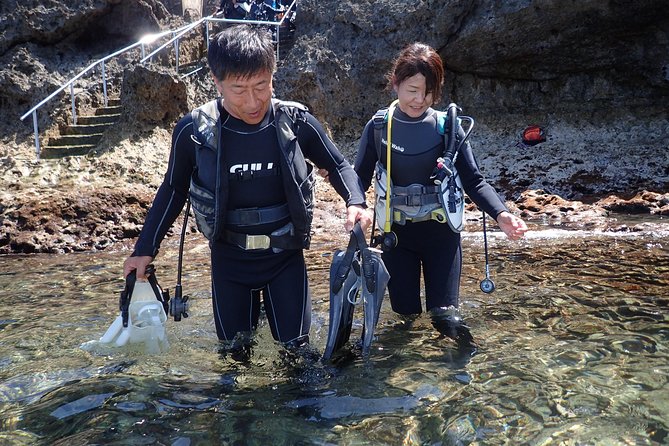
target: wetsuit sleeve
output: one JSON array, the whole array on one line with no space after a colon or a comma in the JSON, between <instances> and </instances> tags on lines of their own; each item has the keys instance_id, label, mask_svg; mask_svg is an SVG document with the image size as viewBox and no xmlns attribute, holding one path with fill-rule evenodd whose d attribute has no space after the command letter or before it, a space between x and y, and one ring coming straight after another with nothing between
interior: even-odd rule
<instances>
[{"instance_id":1,"label":"wetsuit sleeve","mask_svg":"<svg viewBox=\"0 0 669 446\"><path fill-rule=\"evenodd\" d=\"M502 211L509 211L493 187L486 181L479 169L468 140L459 151L455 164L461 179L464 190L472 201L483 211L495 219ZM459 128L460 137L464 137L464 130Z\"/></svg>"},{"instance_id":2,"label":"wetsuit sleeve","mask_svg":"<svg viewBox=\"0 0 669 446\"><path fill-rule=\"evenodd\" d=\"M317 167L328 171L330 182L339 195L345 200L347 206L354 205L360 205L365 206L365 195L360 181L354 170L329 137L322 126L314 116L306 112L304 121L298 121L297 139L305 157L312 161Z\"/></svg>"},{"instance_id":3,"label":"wetsuit sleeve","mask_svg":"<svg viewBox=\"0 0 669 446\"><path fill-rule=\"evenodd\" d=\"M192 131L192 119L190 114L180 120L175 127L172 136L172 144L168 166L164 179L157 192L151 207L148 212L143 228L136 243L133 256L156 256L164 237L180 213L185 203L189 190L190 180L195 162L194 144L191 139Z\"/></svg>"},{"instance_id":4,"label":"wetsuit sleeve","mask_svg":"<svg viewBox=\"0 0 669 446\"><path fill-rule=\"evenodd\" d=\"M370 120L366 125L363 131L363 133L359 142L354 168L360 179L364 190L368 190L371 185L373 175L376 163L378 159L377 151L375 146L374 127L374 121Z\"/></svg>"}]
</instances>

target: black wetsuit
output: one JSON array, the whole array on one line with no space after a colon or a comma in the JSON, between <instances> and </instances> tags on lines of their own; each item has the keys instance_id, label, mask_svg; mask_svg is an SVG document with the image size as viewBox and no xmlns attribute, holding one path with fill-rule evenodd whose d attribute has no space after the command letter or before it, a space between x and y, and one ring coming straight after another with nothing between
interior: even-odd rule
<instances>
[{"instance_id":1,"label":"black wetsuit","mask_svg":"<svg viewBox=\"0 0 669 446\"><path fill-rule=\"evenodd\" d=\"M388 288L392 307L395 312L402 314L416 314L422 311L420 296L420 276L422 267L425 284L426 310L458 304L462 254L459 234L451 230L448 224L429 220L421 222L408 222L404 225L393 223L391 230L398 236L398 246L383 254L384 262L391 276ZM392 137L391 181L396 186L408 186L412 184L434 185L429 178L436 164L436 159L444 154L444 137L437 131L437 114L431 107L420 118L410 118L397 107L393 114ZM467 142L459 151L455 164L467 195L483 210L494 218L507 209L493 188L486 182L477 166L470 146ZM386 167L386 126L381 131L381 147L377 151L374 132L374 123L371 119L365 127L360 143L354 168L362 180L365 190L370 186L379 152L382 164Z\"/></svg>"},{"instance_id":2,"label":"black wetsuit","mask_svg":"<svg viewBox=\"0 0 669 446\"><path fill-rule=\"evenodd\" d=\"M224 17L228 19L238 19L236 20L246 19L247 13L240 4L241 2L233 3L232 0L223 0L217 12L223 12Z\"/></svg>"},{"instance_id":3,"label":"black wetsuit","mask_svg":"<svg viewBox=\"0 0 669 446\"><path fill-rule=\"evenodd\" d=\"M274 338L283 343L307 339L311 320L311 304L302 249L287 249L276 253L273 249L259 250L245 250L234 244L221 240L214 240L210 242L212 267L212 293L215 324L219 339L229 341L238 333L251 331L257 327L260 308L260 295L262 290L266 312ZM274 113L271 107L261 124L250 125L229 115L219 103L222 126L220 149L226 151L224 171L219 179L228 189L228 209L284 205L287 201L279 166L280 149L274 122ZM196 147L191 137L193 133L192 115L188 114L178 122L174 130L168 169L148 214L133 255L154 257L164 236L181 211L189 191L190 180L196 165ZM364 194L359 180L351 167L329 138L320 123L310 114L305 111L303 120L297 120L295 133L303 154L317 166L328 170L331 183L348 205L364 205ZM248 234L268 234L284 225L288 222L284 220L268 224L242 227L227 225L225 229ZM197 180L210 190L216 190L216 169L209 165L207 174L201 165ZM263 171L263 175L237 175L248 170Z\"/></svg>"}]
</instances>

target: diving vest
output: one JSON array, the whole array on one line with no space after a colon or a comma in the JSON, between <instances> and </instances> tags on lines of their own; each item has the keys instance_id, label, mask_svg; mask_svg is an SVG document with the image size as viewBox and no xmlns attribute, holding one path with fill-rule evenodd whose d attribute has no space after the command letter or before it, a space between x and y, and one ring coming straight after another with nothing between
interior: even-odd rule
<instances>
[{"instance_id":1,"label":"diving vest","mask_svg":"<svg viewBox=\"0 0 669 446\"><path fill-rule=\"evenodd\" d=\"M254 216L236 214L237 210L227 211L229 175L217 166L224 166L225 151L220 146L221 119L217 99L209 102L191 111L193 123L193 139L196 144L196 167L190 182L190 198L198 228L208 240L217 240L223 238L226 221L253 218L257 219L256 224L274 221L290 216L292 226L293 238L297 240L297 245L288 248L308 248L310 243L310 233L314 204L314 183L313 166L305 159L297 141L295 126L298 120L305 120L304 113L309 110L303 105L296 102L273 100L274 120L281 152L280 171L287 200L287 206L253 209ZM200 183L198 172L215 168L216 190L211 190ZM280 215L281 210L287 207L287 213ZM215 163L211 157L215 153Z\"/></svg>"},{"instance_id":2,"label":"diving vest","mask_svg":"<svg viewBox=\"0 0 669 446\"><path fill-rule=\"evenodd\" d=\"M435 185L412 184L405 187L393 185L387 176L387 168L381 163L383 147L381 141L382 130L388 125L388 107L377 111L373 118L375 143L378 160L375 167L374 183L375 187L375 210L377 226L382 232L388 217L391 224L395 223L403 225L408 221L417 222L432 220L442 223L448 223L453 232L460 232L464 227L464 192L460 177L454 165L457 157L457 150L452 154L452 158L447 162L450 173L444 180ZM449 132L446 127L449 123L449 117L447 112L437 111L437 131L444 136L444 143L446 148L451 138L458 139L457 130L460 126L459 119L455 113L456 126L449 126ZM388 186L390 186L390 193L387 192ZM390 207L387 202L389 196ZM386 215L389 209L390 216ZM390 162L392 168L392 158Z\"/></svg>"}]
</instances>

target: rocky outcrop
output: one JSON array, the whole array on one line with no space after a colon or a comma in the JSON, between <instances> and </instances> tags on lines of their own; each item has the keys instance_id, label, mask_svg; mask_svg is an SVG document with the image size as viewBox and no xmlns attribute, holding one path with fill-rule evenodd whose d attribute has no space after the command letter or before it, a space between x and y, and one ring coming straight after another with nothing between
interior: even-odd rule
<instances>
[{"instance_id":1,"label":"rocky outcrop","mask_svg":"<svg viewBox=\"0 0 669 446\"><path fill-rule=\"evenodd\" d=\"M184 23L181 18L173 15L157 0L135 0L131 1L109 0L98 2L79 0L64 2L31 0L23 1L10 0L0 3L0 84L1 88L0 99L4 112L16 119L5 119L0 125L0 133L3 141L18 134L20 140L30 143L32 122L29 118L22 124L18 118L93 62L115 51L139 40L142 35L176 27ZM83 77L75 84L77 105L81 113L100 105L102 98L100 67ZM44 132L55 126L63 126L63 122L68 119L69 97L66 92L45 105L37 114L40 129ZM115 76L121 69L117 60L111 60L106 67L107 75L111 77L109 88L118 92L121 77Z\"/></svg>"},{"instance_id":2,"label":"rocky outcrop","mask_svg":"<svg viewBox=\"0 0 669 446\"><path fill-rule=\"evenodd\" d=\"M622 193L641 188L664 191L669 184L667 137L669 133L669 84L664 68L669 61L669 10L663 0L646 0L638 2L606 2L587 0L577 2L512 0L502 2L459 0L408 2L326 2L318 0L301 0L297 45L282 64L277 83L285 95L308 103L342 140L355 140L366 121L378 107L391 102L383 79L396 52L409 41L422 41L438 48L448 71L442 107L451 100L462 106L465 113L474 116L478 124L472 138L479 161L487 174L511 198L528 188L541 189L573 199L590 194ZM530 150L516 146L521 130L529 124L540 124L547 129L548 141ZM354 149L354 141L346 149Z\"/></svg>"},{"instance_id":3,"label":"rocky outcrop","mask_svg":"<svg viewBox=\"0 0 669 446\"><path fill-rule=\"evenodd\" d=\"M145 187L138 190L116 189L112 190L96 189L88 191L85 195L73 194L68 191L57 191L42 195L36 192L23 195L22 201L3 204L1 222L2 230L0 237L0 254L15 253L58 253L97 250L102 250L121 240L135 237L139 234L147 208L151 201L153 193Z\"/></svg>"},{"instance_id":4,"label":"rocky outcrop","mask_svg":"<svg viewBox=\"0 0 669 446\"><path fill-rule=\"evenodd\" d=\"M123 85L121 91L121 101L123 108L123 117L126 122L137 122L145 126L169 126L190 110L186 84L177 80L170 74L138 66L125 70L123 78Z\"/></svg>"},{"instance_id":5,"label":"rocky outcrop","mask_svg":"<svg viewBox=\"0 0 669 446\"><path fill-rule=\"evenodd\" d=\"M73 194L67 190L53 191L43 195L34 190L23 194L21 201L6 200L6 194L0 197L0 254L23 253L63 253L106 249L119 242L128 241L137 237L144 221L145 214L150 206L155 190L149 187L133 185L111 189L93 188L82 194ZM591 204L563 199L540 190L530 190L522 193L517 201L508 203L511 210L530 223L531 227L553 227L631 232L642 229L644 224L622 225L610 218L610 212L649 213L660 215L669 215L669 194L644 192L627 199L615 196L610 196ZM330 241L338 234L343 236L341 229L345 212L344 203L330 186L320 181L313 224L314 242ZM481 213L474 205L469 204L464 215L469 225L478 226L481 222ZM178 235L182 224L179 218L176 231L169 233L168 237ZM192 217L188 229L190 233L197 232Z\"/></svg>"},{"instance_id":6,"label":"rocky outcrop","mask_svg":"<svg viewBox=\"0 0 669 446\"><path fill-rule=\"evenodd\" d=\"M280 62L275 84L278 97L305 102L329 129L344 152L352 158L361 129L375 110L391 101L384 78L396 53L410 41L423 41L440 50L448 73L441 107L455 100L477 123L471 141L484 174L506 198L511 207L528 219L556 224L605 219L608 213L618 211L666 214L669 179L669 110L669 11L664 0L644 0L633 2L585 0L565 3L559 0L423 0L415 2L380 1L299 0L296 40ZM108 62L109 92L122 95L123 120L106 134L97 153L76 159L33 162L32 121L17 118L92 62L135 41L144 33L176 28L184 23L179 0L120 0L52 2L8 0L0 3L0 101L5 119L0 122L0 224L4 229L0 252L52 252L108 247L105 237L112 241L132 236L150 197L143 188L154 188L162 179L172 127L181 114L216 94L206 70L184 80L173 73L174 53L169 51L156 57L152 66L126 65L130 57ZM64 93L39 110L38 122L43 139L69 123L70 96ZM75 102L80 114L100 106L103 101L99 73L77 80ZM203 60L204 42L200 31L181 41L181 61ZM531 148L518 144L520 131L529 123L544 126L548 140ZM208 0L204 12L211 13L219 2Z\"/></svg>"},{"instance_id":7,"label":"rocky outcrop","mask_svg":"<svg viewBox=\"0 0 669 446\"><path fill-rule=\"evenodd\" d=\"M628 214L647 214L669 216L669 193L662 194L646 191L640 191L630 198L624 198L613 195L604 198L598 201L598 204L609 211Z\"/></svg>"}]
</instances>

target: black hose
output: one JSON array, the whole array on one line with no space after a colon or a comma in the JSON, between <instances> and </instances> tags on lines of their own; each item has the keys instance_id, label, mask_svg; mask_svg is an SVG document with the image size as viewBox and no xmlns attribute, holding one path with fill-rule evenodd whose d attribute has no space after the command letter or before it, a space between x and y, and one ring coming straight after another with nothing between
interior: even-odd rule
<instances>
[{"instance_id":1,"label":"black hose","mask_svg":"<svg viewBox=\"0 0 669 446\"><path fill-rule=\"evenodd\" d=\"M489 266L488 247L487 239L486 220L487 218L485 212L482 211L483 223L483 227L484 247L485 259L486 277L488 277Z\"/></svg>"},{"instance_id":2,"label":"black hose","mask_svg":"<svg viewBox=\"0 0 669 446\"><path fill-rule=\"evenodd\" d=\"M485 212L482 212L483 218L483 233L484 241L485 263L485 277L480 283L480 290L487 294L491 293L495 290L495 286L494 282L490 279L489 262L488 252L487 233L486 216Z\"/></svg>"},{"instance_id":3,"label":"black hose","mask_svg":"<svg viewBox=\"0 0 669 446\"><path fill-rule=\"evenodd\" d=\"M175 289L175 297L181 297L182 294L181 289L182 288L181 281L182 275L183 253L186 232L191 203L190 204L190 199L187 199L184 220L181 232L177 269L177 283Z\"/></svg>"}]
</instances>

